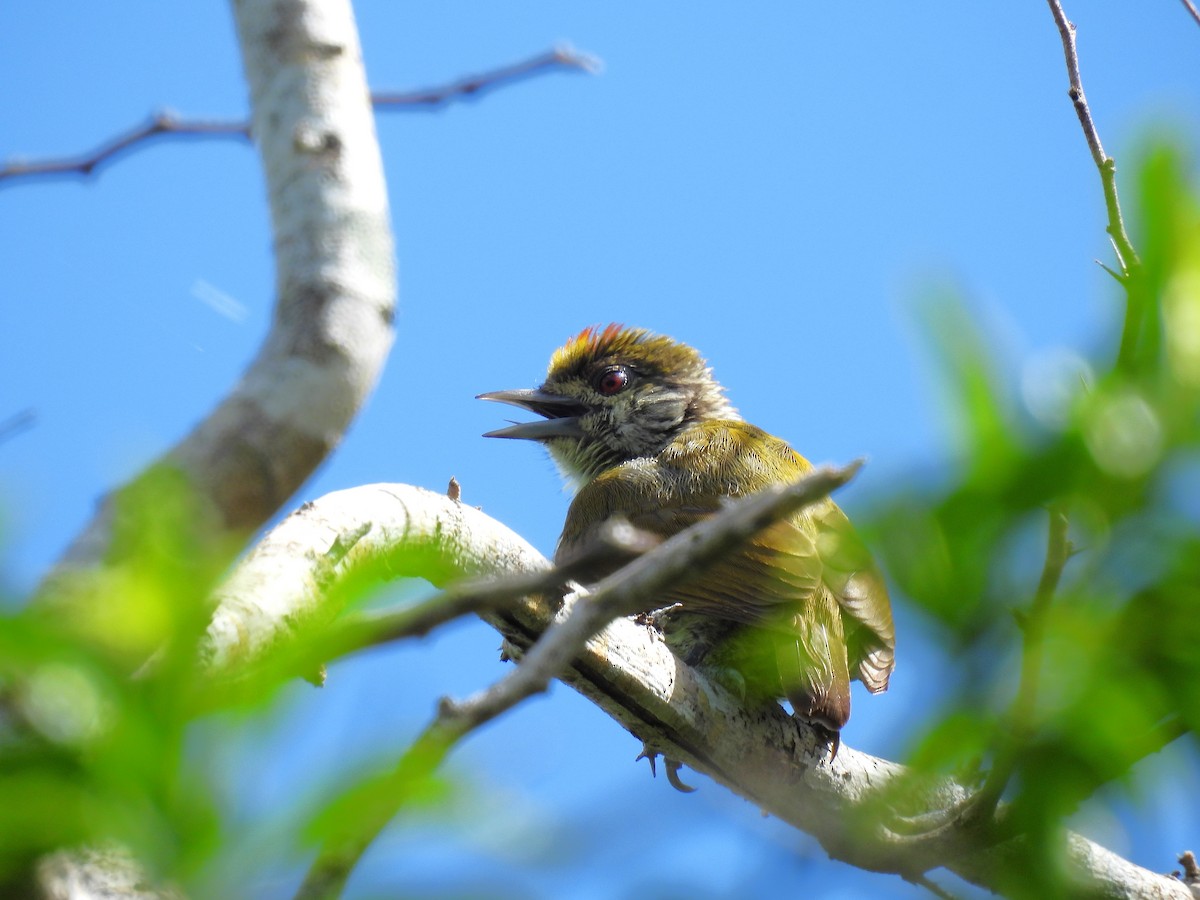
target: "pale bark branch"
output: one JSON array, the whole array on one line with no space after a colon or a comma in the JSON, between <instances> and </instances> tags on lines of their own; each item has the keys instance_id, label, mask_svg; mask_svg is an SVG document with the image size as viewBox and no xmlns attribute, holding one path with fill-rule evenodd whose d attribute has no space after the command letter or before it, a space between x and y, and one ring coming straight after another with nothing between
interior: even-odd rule
<instances>
[{"instance_id":1,"label":"pale bark branch","mask_svg":"<svg viewBox=\"0 0 1200 900\"><path fill-rule=\"evenodd\" d=\"M181 470L200 502L213 534L225 538L228 554L282 506L338 442L376 382L392 342L396 279L386 189L354 20L348 0L235 0L233 5L253 111L252 130L264 164L276 256L276 306L272 326L255 360L223 401L158 464ZM41 593L68 594L73 572L121 562L110 558L115 516L122 514L111 495L62 557Z\"/></svg>"},{"instance_id":2,"label":"pale bark branch","mask_svg":"<svg viewBox=\"0 0 1200 900\"><path fill-rule=\"evenodd\" d=\"M843 743L835 760L811 729L791 718L781 707L750 708L676 659L654 629L623 618L611 622L585 645L561 678L593 701L650 748L689 765L790 824L816 837L831 856L859 867L913 877L941 865L970 881L993 889L1003 884L1018 851L1020 838L987 850L972 845L972 835L948 829L941 840L923 843L918 856L908 841L897 839L888 826L894 817L953 807L968 797L966 788L948 779L923 779L895 763L862 753ZM211 633L214 641L233 641L211 655L232 664L247 649L287 640L289 616L311 617L315 595L307 588L289 598L283 591L291 586L329 582L330 570L322 561L341 535L354 536L355 549L374 534L400 535L415 551L406 557L397 546L388 560L409 560L393 573L427 578L436 584L459 575L526 573L547 568L549 563L517 536L478 511L434 493L400 485L377 485L338 493L326 510L326 497L310 505L304 514L321 519L319 543L307 549L296 543L297 532L288 532L277 552L269 552L275 532L260 547L263 570L252 581L281 588L268 614L261 603L250 604L250 619L226 610L226 626ZM1063 850L1075 887L1108 897L1189 898L1191 893L1183 883L1141 868L1078 835L1066 835ZM554 610L536 598L525 598L509 608L482 613L518 651L532 647L554 620ZM351 577L357 551L352 548L331 572L334 580ZM248 639L250 633L266 627L267 639Z\"/></svg>"},{"instance_id":3,"label":"pale bark branch","mask_svg":"<svg viewBox=\"0 0 1200 900\"><path fill-rule=\"evenodd\" d=\"M766 526L822 498L852 477L859 464L840 470L821 468L792 484L770 488L754 496L739 500L716 516L664 541L596 585L593 591L575 594L510 674L463 701L442 700L434 720L410 747L388 780L388 789L378 789L370 813L357 815L353 829L345 829L324 845L296 897L306 900L336 897L363 853L408 799L411 784L432 772L452 748L468 734L534 694L545 691L552 679L562 673L593 636L618 616L654 609L656 598L686 574L696 575ZM507 608L492 601L501 595L513 605L522 598L518 592L497 590L504 582L487 586L477 597L487 602L478 605L479 612L503 615ZM568 571L560 570L553 577L534 582L539 587L566 581ZM461 609L464 596L458 591L440 598ZM531 580L524 574L508 580L520 585ZM628 525L616 525L617 533L628 530Z\"/></svg>"}]
</instances>

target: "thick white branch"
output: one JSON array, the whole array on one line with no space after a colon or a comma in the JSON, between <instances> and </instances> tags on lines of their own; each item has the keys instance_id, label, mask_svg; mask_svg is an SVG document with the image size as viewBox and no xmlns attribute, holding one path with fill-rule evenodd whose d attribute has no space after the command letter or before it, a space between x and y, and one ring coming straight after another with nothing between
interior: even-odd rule
<instances>
[{"instance_id":1,"label":"thick white branch","mask_svg":"<svg viewBox=\"0 0 1200 900\"><path fill-rule=\"evenodd\" d=\"M935 844L921 845L919 854L885 828L897 801L880 799L890 786L906 785L905 813L943 809L966 796L963 787L947 781L921 783L901 766L842 745L834 761L810 730L778 708L749 709L675 658L656 631L621 618L596 635L563 678L651 747L704 773L769 812L817 838L833 857L873 870L913 875L932 865L944 865L970 881L993 888L1001 884L1011 855L1004 847L975 851L968 836L951 829ZM389 575L424 577L438 585L463 575L527 573L547 567L546 559L514 533L477 510L438 494L405 485L373 485L335 493L305 506L265 537L221 591L222 600L209 633L211 658L221 669L238 668L288 636L296 625L337 613L322 604L331 584L360 573L364 564ZM1140 868L1080 836L1067 837L1071 871L1081 890L1095 891L1107 897L1188 898L1191 894L1182 883ZM551 622L552 610L529 599L508 610L484 614L518 650L529 647Z\"/></svg>"},{"instance_id":2,"label":"thick white branch","mask_svg":"<svg viewBox=\"0 0 1200 900\"><path fill-rule=\"evenodd\" d=\"M376 382L391 344L396 284L386 187L350 0L234 0L233 7L252 104L252 132L262 157L270 204L277 268L277 301L272 326L258 354L234 389L162 462L181 469L210 513L216 531L244 538L279 509L337 443ZM109 552L117 506L109 498L61 559L55 576L97 565Z\"/></svg>"},{"instance_id":3,"label":"thick white branch","mask_svg":"<svg viewBox=\"0 0 1200 900\"><path fill-rule=\"evenodd\" d=\"M335 615L337 594L326 589L349 574L373 569L379 578L421 577L440 587L452 580L470 575L527 573L549 569L550 563L521 537L473 507L420 488L396 484L374 484L331 493L291 514L261 541L216 593L217 606L209 628L204 651L207 663L215 672L233 672L262 658L274 644Z\"/></svg>"}]
</instances>

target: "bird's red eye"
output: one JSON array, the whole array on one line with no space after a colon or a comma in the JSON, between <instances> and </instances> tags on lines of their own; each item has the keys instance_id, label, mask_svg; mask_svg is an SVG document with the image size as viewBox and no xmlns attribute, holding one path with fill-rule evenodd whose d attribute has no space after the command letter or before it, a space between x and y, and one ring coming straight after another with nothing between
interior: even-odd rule
<instances>
[{"instance_id":1,"label":"bird's red eye","mask_svg":"<svg viewBox=\"0 0 1200 900\"><path fill-rule=\"evenodd\" d=\"M612 367L601 373L596 382L596 389L603 395L610 396L619 392L628 384L629 378L628 372L623 367Z\"/></svg>"}]
</instances>

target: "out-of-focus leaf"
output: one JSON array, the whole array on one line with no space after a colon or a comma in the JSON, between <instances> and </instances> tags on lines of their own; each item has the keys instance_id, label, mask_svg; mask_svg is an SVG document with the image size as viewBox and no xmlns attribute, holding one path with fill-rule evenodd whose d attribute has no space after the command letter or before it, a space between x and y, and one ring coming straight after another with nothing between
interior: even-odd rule
<instances>
[{"instance_id":1,"label":"out-of-focus leaf","mask_svg":"<svg viewBox=\"0 0 1200 900\"><path fill-rule=\"evenodd\" d=\"M444 805L452 796L453 782L436 771L439 756L421 760L420 748L410 751L400 764L389 771L375 772L350 784L323 805L304 828L305 838L330 848L353 843L361 835L373 836L378 827L375 823L388 822L399 810L420 811Z\"/></svg>"},{"instance_id":2,"label":"out-of-focus leaf","mask_svg":"<svg viewBox=\"0 0 1200 900\"><path fill-rule=\"evenodd\" d=\"M941 385L949 400L948 419L963 445L965 464L971 476L985 481L998 476L1008 467L1018 448L1018 435L1007 393L998 374L999 368L988 342L960 299L946 292L927 300L921 309L921 319L926 336L930 339L934 356L941 369Z\"/></svg>"}]
</instances>

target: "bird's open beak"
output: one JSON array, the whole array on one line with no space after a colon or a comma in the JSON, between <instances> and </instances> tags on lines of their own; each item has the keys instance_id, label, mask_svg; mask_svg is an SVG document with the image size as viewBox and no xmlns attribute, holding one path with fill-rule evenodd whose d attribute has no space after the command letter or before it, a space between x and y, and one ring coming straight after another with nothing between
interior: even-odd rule
<instances>
[{"instance_id":1,"label":"bird's open beak","mask_svg":"<svg viewBox=\"0 0 1200 900\"><path fill-rule=\"evenodd\" d=\"M579 425L579 417L584 411L583 406L576 400L535 389L519 389L489 392L478 395L477 399L501 402L520 407L545 417L545 421L514 424L508 427L488 432L483 436L488 437L540 440L563 437L582 437L583 433Z\"/></svg>"}]
</instances>

